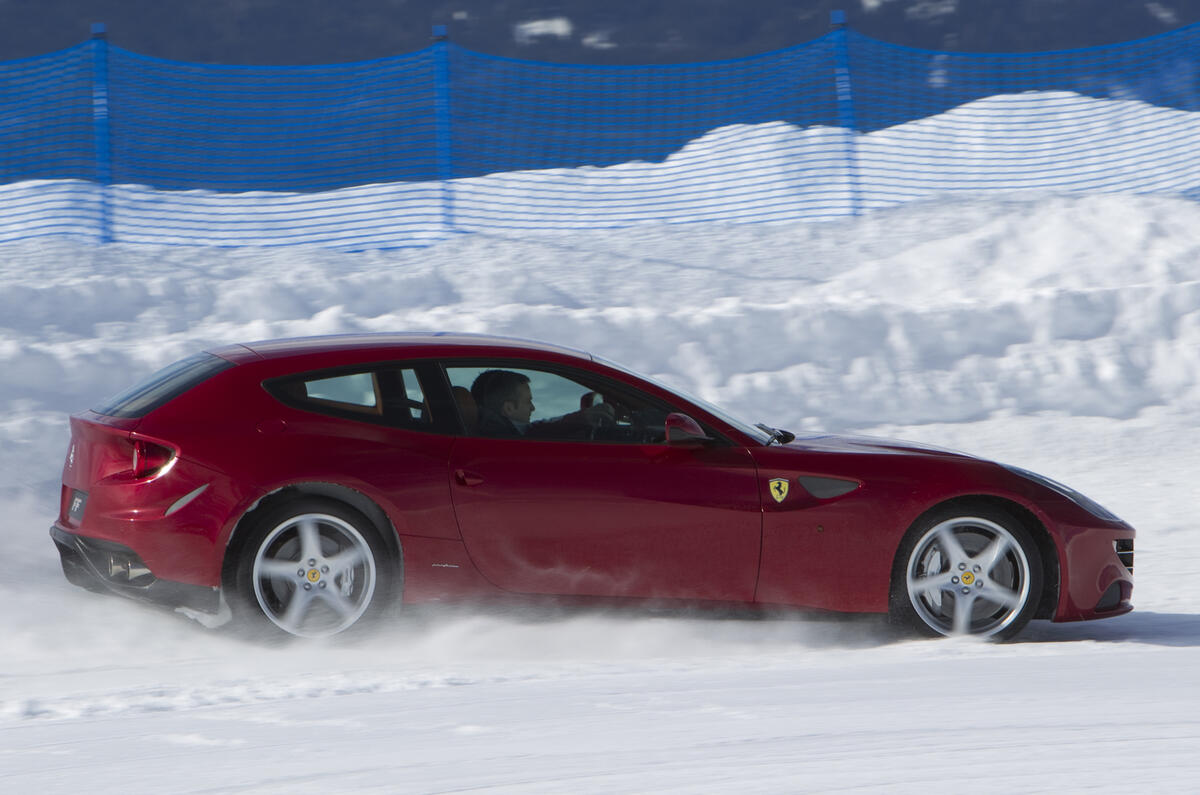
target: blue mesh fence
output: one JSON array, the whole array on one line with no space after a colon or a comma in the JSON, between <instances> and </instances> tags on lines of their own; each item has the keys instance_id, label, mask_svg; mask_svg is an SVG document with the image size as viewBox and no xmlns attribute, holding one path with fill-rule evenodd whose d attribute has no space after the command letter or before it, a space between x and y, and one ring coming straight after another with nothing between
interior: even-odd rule
<instances>
[{"instance_id":1,"label":"blue mesh fence","mask_svg":"<svg viewBox=\"0 0 1200 795\"><path fill-rule=\"evenodd\" d=\"M258 245L312 244L354 249L423 245L455 232L503 232L621 226L646 222L821 220L939 194L1029 190L1156 192L1200 197L1200 24L1152 38L1103 48L1023 55L984 55L922 51L881 42L844 29L785 50L724 62L663 66L580 66L529 62L484 55L442 41L416 53L366 62L315 67L216 66L164 61L110 46L102 37L55 54L0 65L0 241L42 235L161 244Z\"/></svg>"},{"instance_id":2,"label":"blue mesh fence","mask_svg":"<svg viewBox=\"0 0 1200 795\"><path fill-rule=\"evenodd\" d=\"M829 132L838 119L828 40L741 60L685 66L635 67L563 66L503 59L450 47L454 223L465 229L521 229L617 226L643 221L762 220L842 214L845 210L844 139ZM797 135L795 126L818 131Z\"/></svg>"},{"instance_id":3,"label":"blue mesh fence","mask_svg":"<svg viewBox=\"0 0 1200 795\"><path fill-rule=\"evenodd\" d=\"M1200 194L1200 25L1145 40L1106 47L1028 55L955 54L913 50L850 33L851 70L859 131L857 142L858 177L865 190L863 207L870 208L940 193L1031 190Z\"/></svg>"},{"instance_id":4,"label":"blue mesh fence","mask_svg":"<svg viewBox=\"0 0 1200 795\"><path fill-rule=\"evenodd\" d=\"M231 67L168 62L112 48L109 54L111 178L113 212L113 238L126 241L207 243L216 228L237 244L322 243L358 248L425 241L440 230L441 212L435 149L433 51L363 63L318 67Z\"/></svg>"},{"instance_id":5,"label":"blue mesh fence","mask_svg":"<svg viewBox=\"0 0 1200 795\"><path fill-rule=\"evenodd\" d=\"M100 203L92 182L97 178L94 144L92 99L94 66L92 45L84 44L54 54L0 64L0 209L0 240L41 235L68 234L80 228L95 228L100 218ZM51 182L29 185L32 180Z\"/></svg>"}]
</instances>

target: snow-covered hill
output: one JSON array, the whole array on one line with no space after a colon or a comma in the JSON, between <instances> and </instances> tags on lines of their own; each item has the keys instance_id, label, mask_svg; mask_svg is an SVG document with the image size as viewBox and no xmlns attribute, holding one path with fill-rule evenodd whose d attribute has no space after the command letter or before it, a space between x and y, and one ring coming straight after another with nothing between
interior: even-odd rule
<instances>
[{"instance_id":1,"label":"snow-covered hill","mask_svg":"<svg viewBox=\"0 0 1200 795\"><path fill-rule=\"evenodd\" d=\"M314 248L220 249L89 244L52 238L0 245L0 525L6 572L0 583L0 791L509 792L731 791L782 792L852 789L921 792L960 784L1002 791L1189 788L1200 772L1193 704L1200 695L1200 538L1193 520L1200 493L1200 206L1184 200L1122 196L1017 196L919 202L829 224L641 226L632 229L459 236L422 250L350 254ZM46 529L55 514L69 411L83 409L157 367L206 345L286 335L384 329L481 331L545 339L592 350L774 425L894 435L967 450L1044 472L1095 497L1138 527L1135 613L1109 621L1067 626L1035 623L1012 645L900 639L872 618L701 616L632 613L441 614L423 611L369 639L271 648L245 643L167 613L73 589L62 579Z\"/></svg>"}]
</instances>

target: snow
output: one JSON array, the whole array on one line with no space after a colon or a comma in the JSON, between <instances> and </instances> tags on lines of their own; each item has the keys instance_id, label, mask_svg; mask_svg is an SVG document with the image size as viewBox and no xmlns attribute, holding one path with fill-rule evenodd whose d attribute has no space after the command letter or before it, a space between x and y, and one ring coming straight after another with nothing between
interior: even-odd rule
<instances>
[{"instance_id":1,"label":"snow","mask_svg":"<svg viewBox=\"0 0 1200 795\"><path fill-rule=\"evenodd\" d=\"M924 791L951 788L997 791L1190 788L1200 772L1200 724L1193 707L1200 695L1200 583L1191 567L1200 557L1194 517L1200 489L1200 206L1180 198L1013 194L922 201L828 223L646 225L629 229L455 236L424 249L352 254L324 249L95 245L67 237L5 243L0 246L0 513L7 576L0 578L0 792L330 792ZM69 412L86 408L152 370L205 346L288 335L401 329L488 332L549 340L588 349L776 426L897 436L968 451L1043 472L1094 497L1138 527L1135 613L1072 626L1035 622L1013 644L915 640L893 633L876 617L584 611L415 611L371 637L274 646L207 629L179 615L82 591L65 583L46 531L56 512Z\"/></svg>"}]
</instances>

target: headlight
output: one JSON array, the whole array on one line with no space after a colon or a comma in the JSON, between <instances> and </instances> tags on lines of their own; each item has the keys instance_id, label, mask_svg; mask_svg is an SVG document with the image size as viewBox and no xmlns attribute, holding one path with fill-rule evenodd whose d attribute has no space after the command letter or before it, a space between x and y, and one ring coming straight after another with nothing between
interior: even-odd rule
<instances>
[{"instance_id":1,"label":"headlight","mask_svg":"<svg viewBox=\"0 0 1200 795\"><path fill-rule=\"evenodd\" d=\"M1098 503L1075 490L1050 478L1015 466L1003 465L1008 470L1022 477L1052 490L1067 498L1094 515L1107 521L1121 521L1116 515Z\"/></svg>"}]
</instances>

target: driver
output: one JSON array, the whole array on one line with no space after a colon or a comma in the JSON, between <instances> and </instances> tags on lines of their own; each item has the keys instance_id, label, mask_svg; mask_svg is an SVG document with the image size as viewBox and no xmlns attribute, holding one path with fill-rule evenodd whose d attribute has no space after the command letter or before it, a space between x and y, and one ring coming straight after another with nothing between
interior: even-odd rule
<instances>
[{"instance_id":1,"label":"driver","mask_svg":"<svg viewBox=\"0 0 1200 795\"><path fill-rule=\"evenodd\" d=\"M606 420L613 421L614 411L610 405L602 403L555 418L531 422L531 415L535 410L528 376L515 371L495 369L481 372L473 382L470 391L479 409L478 433L483 436L496 437L540 436L551 437L571 436L569 428L596 427Z\"/></svg>"}]
</instances>

